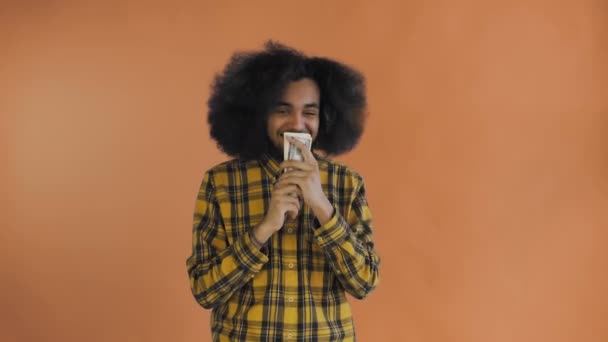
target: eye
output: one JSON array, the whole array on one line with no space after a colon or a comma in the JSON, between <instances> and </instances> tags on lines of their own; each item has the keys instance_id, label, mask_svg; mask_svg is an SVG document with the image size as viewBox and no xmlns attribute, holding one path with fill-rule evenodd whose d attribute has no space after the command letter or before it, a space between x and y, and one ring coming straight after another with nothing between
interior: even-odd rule
<instances>
[{"instance_id":1,"label":"eye","mask_svg":"<svg viewBox=\"0 0 608 342\"><path fill-rule=\"evenodd\" d=\"M315 111L308 111L304 113L306 116L316 116L319 114Z\"/></svg>"},{"instance_id":2,"label":"eye","mask_svg":"<svg viewBox=\"0 0 608 342\"><path fill-rule=\"evenodd\" d=\"M285 115L289 113L288 109L284 107L279 107L275 109L274 113L282 115Z\"/></svg>"}]
</instances>

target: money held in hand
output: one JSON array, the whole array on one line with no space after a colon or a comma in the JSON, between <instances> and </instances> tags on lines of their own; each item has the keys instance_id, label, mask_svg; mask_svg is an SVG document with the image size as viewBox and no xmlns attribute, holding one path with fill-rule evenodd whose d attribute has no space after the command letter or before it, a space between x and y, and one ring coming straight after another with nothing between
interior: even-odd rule
<instances>
[{"instance_id":1,"label":"money held in hand","mask_svg":"<svg viewBox=\"0 0 608 342\"><path fill-rule=\"evenodd\" d=\"M289 142L288 137L292 137L298 140L304 144L310 151L312 143L312 138L310 134L306 133L300 133L286 132L283 134L284 140L284 160L292 160L303 161L304 159L301 152L298 147L293 144ZM299 197L294 193L290 193L289 195L295 197ZM288 169L284 170L287 171Z\"/></svg>"},{"instance_id":2,"label":"money held in hand","mask_svg":"<svg viewBox=\"0 0 608 342\"><path fill-rule=\"evenodd\" d=\"M298 147L291 143L287 139L288 137L292 137L298 140L307 146L308 150L312 149L311 148L312 142L312 138L310 134L306 133L300 133L286 132L283 134L284 140L284 160L292 160L303 161L304 159Z\"/></svg>"}]
</instances>

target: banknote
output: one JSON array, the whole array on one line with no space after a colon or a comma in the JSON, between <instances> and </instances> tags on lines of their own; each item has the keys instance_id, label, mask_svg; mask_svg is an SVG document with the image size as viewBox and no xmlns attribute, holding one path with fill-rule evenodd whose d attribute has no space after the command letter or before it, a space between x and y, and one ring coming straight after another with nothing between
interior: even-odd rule
<instances>
[{"instance_id":1,"label":"banknote","mask_svg":"<svg viewBox=\"0 0 608 342\"><path fill-rule=\"evenodd\" d=\"M288 136L295 138L301 142L305 145L310 151L312 143L312 138L310 134L306 133L300 133L284 132L283 137L284 135L284 160L293 160L304 161L303 157L299 149L294 145L290 143L287 139Z\"/></svg>"},{"instance_id":2,"label":"banknote","mask_svg":"<svg viewBox=\"0 0 608 342\"><path fill-rule=\"evenodd\" d=\"M310 134L306 133L283 132L284 142L284 160L294 160L303 161L304 159L301 152L298 147L288 141L286 137L292 137L298 140L304 144L310 151L312 143L312 138ZM298 197L298 195L294 193L289 193L289 195L294 197ZM288 172L289 168L284 170Z\"/></svg>"}]
</instances>

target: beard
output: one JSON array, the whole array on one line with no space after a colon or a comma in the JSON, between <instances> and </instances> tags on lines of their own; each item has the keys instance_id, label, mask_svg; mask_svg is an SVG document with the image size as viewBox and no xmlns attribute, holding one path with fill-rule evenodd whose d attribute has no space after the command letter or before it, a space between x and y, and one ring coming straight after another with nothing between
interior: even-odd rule
<instances>
[{"instance_id":1,"label":"beard","mask_svg":"<svg viewBox=\"0 0 608 342\"><path fill-rule=\"evenodd\" d=\"M267 144L268 148L267 150L270 156L274 159L278 161L279 163L283 161L283 146L277 146L269 139L271 138L267 138Z\"/></svg>"}]
</instances>

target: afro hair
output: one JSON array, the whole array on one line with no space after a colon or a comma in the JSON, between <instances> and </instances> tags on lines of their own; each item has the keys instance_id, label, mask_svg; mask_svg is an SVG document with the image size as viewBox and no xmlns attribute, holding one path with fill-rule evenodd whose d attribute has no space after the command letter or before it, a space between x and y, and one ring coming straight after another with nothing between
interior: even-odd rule
<instances>
[{"instance_id":1,"label":"afro hair","mask_svg":"<svg viewBox=\"0 0 608 342\"><path fill-rule=\"evenodd\" d=\"M272 149L266 130L266 122L273 107L280 99L287 83L309 77L318 85L320 93L320 126L313 148L323 152L327 155L337 155L350 151L357 143L363 131L366 107L365 80L361 73L351 67L330 59L321 57L309 57L294 49L275 42L270 41L265 44L265 50L253 52L238 52L233 55L223 71L216 76L211 88L211 93L208 103L208 120L211 136L217 143L219 148L229 155L241 159L257 159Z\"/></svg>"}]
</instances>

